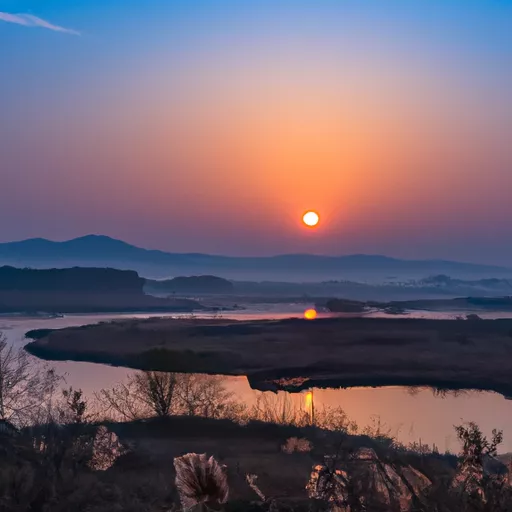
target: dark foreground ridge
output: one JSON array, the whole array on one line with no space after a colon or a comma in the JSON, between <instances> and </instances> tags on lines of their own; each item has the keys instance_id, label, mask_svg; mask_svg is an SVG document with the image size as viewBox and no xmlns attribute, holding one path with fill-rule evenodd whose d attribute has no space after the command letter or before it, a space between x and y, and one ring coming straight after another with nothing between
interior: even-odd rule
<instances>
[{"instance_id":1,"label":"dark foreground ridge","mask_svg":"<svg viewBox=\"0 0 512 512\"><path fill-rule=\"evenodd\" d=\"M298 391L312 387L335 387L401 385L408 386L428 386L447 389L472 389L496 391L508 397L512 396L512 320L449 320L346 318L323 319L312 322L300 319L273 321L238 321L223 319L153 319L110 322L82 327L28 333L35 341L26 346L29 352L43 359L87 361L148 370L236 375L247 375L253 388L264 390L279 390Z\"/></svg>"},{"instance_id":2,"label":"dark foreground ridge","mask_svg":"<svg viewBox=\"0 0 512 512\"><path fill-rule=\"evenodd\" d=\"M11 437L0 436L0 466L2 470L3 512L17 512L23 510L50 510L59 512L84 510L100 512L116 510L130 512L173 511L184 510L180 503L179 491L174 484L177 474L173 461L187 453L208 453L223 465L225 484L229 489L229 500L225 507L205 510L222 510L226 512L324 512L332 510L324 496L311 492L311 498L306 486L317 472L316 467L324 462L326 454L337 453L335 464L342 467L353 459L350 468L363 482L370 482L372 473L360 471L366 466L368 456L384 465L389 473L394 468L403 469L418 486L418 494L424 487L418 483L427 482L433 487L444 479L450 481L457 476L457 456L434 453L420 453L406 447L395 447L391 438L349 435L343 430L329 431L310 426L302 427L251 422L242 426L230 420L182 416L121 423L112 422L59 425L42 425L22 430ZM258 489L265 494L259 497L248 483L246 475L256 475ZM210 489L216 490L215 486L197 487L199 499ZM505 465L493 458L495 470L506 470ZM429 501L434 505L441 500L434 495ZM43 438L45 451L38 449ZM385 510L381 508L366 509L374 512ZM442 510L461 510L453 507ZM445 493L443 499L451 496ZM421 478L413 478L417 473Z\"/></svg>"}]
</instances>

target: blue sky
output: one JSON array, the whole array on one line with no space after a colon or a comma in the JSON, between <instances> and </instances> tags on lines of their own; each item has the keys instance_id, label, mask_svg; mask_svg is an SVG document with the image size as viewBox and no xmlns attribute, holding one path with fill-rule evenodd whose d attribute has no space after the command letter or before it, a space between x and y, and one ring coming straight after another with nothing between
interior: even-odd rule
<instances>
[{"instance_id":1,"label":"blue sky","mask_svg":"<svg viewBox=\"0 0 512 512\"><path fill-rule=\"evenodd\" d=\"M512 204L508 198L512 183L512 154L509 141L512 124L512 1L476 0L215 0L88 0L0 1L0 177L0 215L10 220L0 224L0 241L38 236L63 239L90 233L102 233L146 246L170 250L244 254L266 254L306 251L336 254L366 251L406 257L435 257L502 263L512 262ZM305 233L296 219L307 208L318 209L324 221L316 233Z\"/></svg>"}]
</instances>

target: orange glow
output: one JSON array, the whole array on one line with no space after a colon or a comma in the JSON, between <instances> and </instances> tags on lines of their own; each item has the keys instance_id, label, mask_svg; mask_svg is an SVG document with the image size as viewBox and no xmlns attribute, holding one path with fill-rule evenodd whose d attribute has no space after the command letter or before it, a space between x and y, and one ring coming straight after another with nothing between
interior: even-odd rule
<instances>
[{"instance_id":1,"label":"orange glow","mask_svg":"<svg viewBox=\"0 0 512 512\"><path fill-rule=\"evenodd\" d=\"M486 167L485 161L491 153L498 169L509 169L511 151L505 140L507 116L497 138L490 129L492 117L486 98L477 109L473 95L477 88L458 83L455 65L440 72L438 58L420 73L416 56L410 63L394 52L357 55L350 50L342 60L328 38L320 37L315 52L309 40L301 54L294 45L302 45L301 38L276 52L275 44L233 47L224 58L215 58L201 45L186 60L186 72L162 55L149 58L147 72L131 73L121 89L99 95L105 103L96 103L94 95L67 115L52 116L51 136L33 139L39 150L28 154L16 153L20 167L33 168L32 153L42 153L58 139L59 151L52 152L51 166L59 169L53 193L78 198L73 207L83 223L82 231L109 231L127 240L137 236L159 248L174 249L173 245L161 247L160 233L167 231L170 218L187 218L187 223L177 223L174 234L184 251L258 255L290 253L340 254L395 251L402 257L420 250L407 243L411 232L418 233L428 252L435 237L448 240L466 218L478 223L478 229L499 214L508 187L501 187L502 201L490 201L497 193L489 187L500 178L485 181L478 169ZM320 222L313 228L303 221L306 208L320 213ZM112 202L106 191L118 185L124 198L121 204ZM487 215L473 218L486 196ZM95 195L95 216L85 197ZM436 215L425 214L432 211L432 197L436 197ZM460 112L468 115L468 122L460 123ZM106 185L99 190L93 190L98 180ZM455 186L461 200L451 198ZM65 172L73 164L77 172ZM461 176L469 176L460 187Z\"/></svg>"},{"instance_id":2,"label":"orange glow","mask_svg":"<svg viewBox=\"0 0 512 512\"><path fill-rule=\"evenodd\" d=\"M310 423L313 425L315 421L314 408L314 402L313 391L309 391L306 393L305 400L305 409L306 411L309 415L310 419Z\"/></svg>"},{"instance_id":3,"label":"orange glow","mask_svg":"<svg viewBox=\"0 0 512 512\"><path fill-rule=\"evenodd\" d=\"M311 211L307 211L303 216L303 219L302 219L305 225L309 227L314 227L318 225L320 218L319 220L319 215L315 211L309 210Z\"/></svg>"},{"instance_id":4,"label":"orange glow","mask_svg":"<svg viewBox=\"0 0 512 512\"><path fill-rule=\"evenodd\" d=\"M309 309L304 312L304 318L308 320L313 320L317 317L317 313L315 309Z\"/></svg>"}]
</instances>

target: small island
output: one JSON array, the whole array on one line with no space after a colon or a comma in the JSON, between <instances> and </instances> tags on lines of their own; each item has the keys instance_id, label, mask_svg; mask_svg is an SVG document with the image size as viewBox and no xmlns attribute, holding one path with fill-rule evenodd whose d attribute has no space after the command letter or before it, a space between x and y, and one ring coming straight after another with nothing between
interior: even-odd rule
<instances>
[{"instance_id":1,"label":"small island","mask_svg":"<svg viewBox=\"0 0 512 512\"><path fill-rule=\"evenodd\" d=\"M331 318L309 321L301 319L246 321L222 319L133 319L28 334L35 340L25 348L42 359L88 361L148 370L235 375L246 375L254 389L298 391L312 387L383 386L387 385L426 386L443 389L467 389L490 390L512 397L512 320L435 320L396 318L360 318Z\"/></svg>"}]
</instances>

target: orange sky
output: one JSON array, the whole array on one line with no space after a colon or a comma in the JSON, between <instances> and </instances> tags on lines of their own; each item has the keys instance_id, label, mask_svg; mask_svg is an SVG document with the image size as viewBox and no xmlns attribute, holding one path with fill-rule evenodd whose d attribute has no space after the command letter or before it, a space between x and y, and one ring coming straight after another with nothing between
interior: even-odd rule
<instances>
[{"instance_id":1,"label":"orange sky","mask_svg":"<svg viewBox=\"0 0 512 512\"><path fill-rule=\"evenodd\" d=\"M512 257L512 247L496 241L491 255L480 249L491 235L501 241L511 234L503 212L512 215L507 194L512 184L512 155L508 138L512 127L512 103L505 101L511 78L504 65L509 39L497 11L484 18L490 39L471 39L482 16L465 13L467 26L459 21L460 10L437 5L438 11L405 10L376 17L371 9L359 12L355 4L345 13L327 3L316 11L297 11L285 6L268 18L256 9L233 10L231 24L218 13L217 25L195 20L193 11L180 11L184 25L173 26L172 17L139 41L129 39L129 22L120 16L120 29L71 40L66 49L52 42L41 42L49 59L46 64L59 75L42 75L39 90L21 82L30 94L4 102L9 128L0 144L6 183L19 191L25 207L17 216L19 224L4 228L1 239L43 236L60 239L92 232L119 237L138 244L167 250L267 254L308 251L325 253L377 252L409 257L436 257L496 261ZM303 229L299 216L309 208L320 212L323 220L316 233ZM7 212L17 208L13 198L6 194L1 203ZM21 66L30 65L29 54L24 54ZM436 12L446 24L435 24Z\"/></svg>"}]
</instances>

